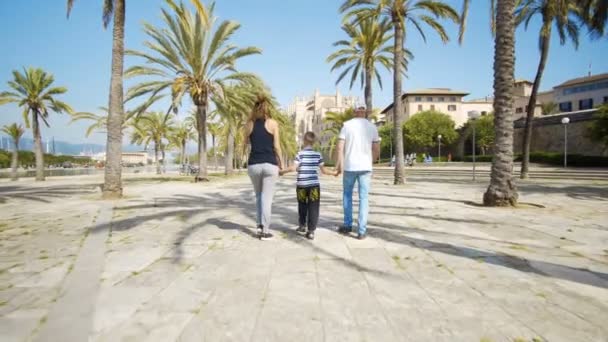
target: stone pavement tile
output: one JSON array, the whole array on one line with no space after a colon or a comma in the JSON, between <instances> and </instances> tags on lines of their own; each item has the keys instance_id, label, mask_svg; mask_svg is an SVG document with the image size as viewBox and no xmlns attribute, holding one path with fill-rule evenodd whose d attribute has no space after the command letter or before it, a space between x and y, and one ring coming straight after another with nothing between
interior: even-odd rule
<instances>
[{"instance_id":1,"label":"stone pavement tile","mask_svg":"<svg viewBox=\"0 0 608 342\"><path fill-rule=\"evenodd\" d=\"M155 295L161 290L157 287L147 286L141 286L135 287L116 285L118 286L101 286L97 300L96 307L93 319L93 333L98 334L114 327L129 319L144 303Z\"/></svg>"},{"instance_id":2,"label":"stone pavement tile","mask_svg":"<svg viewBox=\"0 0 608 342\"><path fill-rule=\"evenodd\" d=\"M176 263L174 259L166 258L162 258L156 260L144 268L140 271L133 271L130 276L121 281L119 284L123 286L131 286L135 287L142 286L149 286L153 284L154 287L165 288L171 283L189 267L189 265Z\"/></svg>"},{"instance_id":3,"label":"stone pavement tile","mask_svg":"<svg viewBox=\"0 0 608 342\"><path fill-rule=\"evenodd\" d=\"M14 284L17 287L54 287L59 286L67 273L68 273L69 265L65 264L62 264L52 267L38 273L34 273L33 275L21 281Z\"/></svg>"},{"instance_id":4,"label":"stone pavement tile","mask_svg":"<svg viewBox=\"0 0 608 342\"><path fill-rule=\"evenodd\" d=\"M116 326L101 333L94 335L88 340L92 342L114 342L118 341L125 342L131 342L148 341L153 342L176 341L179 337L181 332L187 324L191 321L194 314L190 313L180 313L157 311L138 311L127 320Z\"/></svg>"},{"instance_id":5,"label":"stone pavement tile","mask_svg":"<svg viewBox=\"0 0 608 342\"><path fill-rule=\"evenodd\" d=\"M352 258L344 237L333 230L317 229L315 240L311 243L315 249L317 258L321 259L336 258L347 260L351 260Z\"/></svg>"},{"instance_id":6,"label":"stone pavement tile","mask_svg":"<svg viewBox=\"0 0 608 342\"><path fill-rule=\"evenodd\" d=\"M26 309L24 310L18 310L6 315L0 316L0 339L4 342L17 342L29 340L29 338L34 330L39 326L41 321L47 314L48 309Z\"/></svg>"},{"instance_id":7,"label":"stone pavement tile","mask_svg":"<svg viewBox=\"0 0 608 342\"><path fill-rule=\"evenodd\" d=\"M337 260L328 259L317 261L319 287L321 298L323 321L325 332L325 341L359 341L363 340L374 341L399 341L398 335L394 331L384 311L375 298L366 280L356 265L347 265Z\"/></svg>"},{"instance_id":8,"label":"stone pavement tile","mask_svg":"<svg viewBox=\"0 0 608 342\"><path fill-rule=\"evenodd\" d=\"M202 306L199 313L190 321L181 334L178 341L239 341L250 340L255 327L257 318L266 299L266 291L270 274L270 268L266 267L241 273L233 267L230 273L231 281L223 282L218 279L213 282L215 290L207 303Z\"/></svg>"},{"instance_id":9,"label":"stone pavement tile","mask_svg":"<svg viewBox=\"0 0 608 342\"><path fill-rule=\"evenodd\" d=\"M130 271L140 271L152 264L164 255L171 248L166 245L138 245L123 247L119 249L112 245L110 245L111 250L106 253L106 257L104 269L104 277L111 277L111 272Z\"/></svg>"},{"instance_id":10,"label":"stone pavement tile","mask_svg":"<svg viewBox=\"0 0 608 342\"><path fill-rule=\"evenodd\" d=\"M5 315L19 310L30 309L43 309L48 307L57 297L59 293L59 288L37 288L29 287L25 288L13 287L8 289L0 291L0 311L0 315Z\"/></svg>"},{"instance_id":11,"label":"stone pavement tile","mask_svg":"<svg viewBox=\"0 0 608 342\"><path fill-rule=\"evenodd\" d=\"M253 336L251 341L283 341L292 339L297 336L300 341L316 341L323 340L323 327L319 293L316 274L312 272L296 273L282 273L275 270L272 275L261 311L259 315Z\"/></svg>"}]
</instances>

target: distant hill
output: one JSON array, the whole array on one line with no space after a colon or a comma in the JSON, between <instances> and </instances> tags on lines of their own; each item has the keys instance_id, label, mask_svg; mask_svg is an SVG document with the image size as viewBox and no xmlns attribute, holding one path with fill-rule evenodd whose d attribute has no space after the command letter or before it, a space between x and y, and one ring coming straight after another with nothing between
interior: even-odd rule
<instances>
[{"instance_id":1,"label":"distant hill","mask_svg":"<svg viewBox=\"0 0 608 342\"><path fill-rule=\"evenodd\" d=\"M93 154L103 152L105 151L105 145L93 144L72 143L56 140L55 139L53 151L53 142L51 139L48 143L48 151L54 154L73 155L78 155L82 152L89 154ZM20 142L20 150L28 150L32 151L34 143L32 138L22 138ZM0 135L0 139L2 139L0 146L1 149L11 149L12 147L11 139L4 135ZM142 151L142 146L126 145L122 147L124 151L129 152ZM47 143L46 139L43 143L43 148L46 154L47 150Z\"/></svg>"}]
</instances>

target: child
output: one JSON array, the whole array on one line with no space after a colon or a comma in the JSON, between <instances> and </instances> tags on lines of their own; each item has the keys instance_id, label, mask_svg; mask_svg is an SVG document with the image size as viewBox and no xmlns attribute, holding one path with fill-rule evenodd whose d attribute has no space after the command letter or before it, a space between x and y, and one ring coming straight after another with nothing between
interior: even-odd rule
<instances>
[{"instance_id":1,"label":"child","mask_svg":"<svg viewBox=\"0 0 608 342\"><path fill-rule=\"evenodd\" d=\"M324 165L322 154L312 149L316 139L314 132L307 132L304 136L304 146L302 150L298 152L294 161L294 165L280 172L281 175L290 172L297 171L297 186L296 190L298 203L299 227L296 231L302 233L306 232L306 237L312 241L314 238L314 233L318 222L320 205L320 185L318 172L319 168L323 174L336 176L337 172L328 170Z\"/></svg>"}]
</instances>

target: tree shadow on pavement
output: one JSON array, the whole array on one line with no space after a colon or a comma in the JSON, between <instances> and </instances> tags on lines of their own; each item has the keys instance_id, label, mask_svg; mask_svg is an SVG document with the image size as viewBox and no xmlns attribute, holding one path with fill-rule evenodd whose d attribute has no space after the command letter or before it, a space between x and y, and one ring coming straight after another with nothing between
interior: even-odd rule
<instances>
[{"instance_id":1,"label":"tree shadow on pavement","mask_svg":"<svg viewBox=\"0 0 608 342\"><path fill-rule=\"evenodd\" d=\"M90 194L96 193L99 184L85 184L83 185L40 186L24 186L18 185L0 186L0 204L7 203L9 200L18 199L43 203L51 203L54 199L71 197L72 196Z\"/></svg>"}]
</instances>

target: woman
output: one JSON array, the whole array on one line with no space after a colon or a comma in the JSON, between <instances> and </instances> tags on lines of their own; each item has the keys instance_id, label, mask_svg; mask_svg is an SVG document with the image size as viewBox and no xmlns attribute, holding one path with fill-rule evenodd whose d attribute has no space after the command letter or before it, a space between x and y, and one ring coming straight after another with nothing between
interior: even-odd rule
<instances>
[{"instance_id":1,"label":"woman","mask_svg":"<svg viewBox=\"0 0 608 342\"><path fill-rule=\"evenodd\" d=\"M262 241L272 239L273 235L270 233L271 211L275 184L279 176L279 172L282 168L280 140L279 139L279 127L277 122L271 118L271 114L272 104L269 98L264 95L259 95L255 103L249 119L244 128L244 135L245 149L248 143L251 147L248 162L248 174L253 184L256 197L256 219L259 237Z\"/></svg>"}]
</instances>

